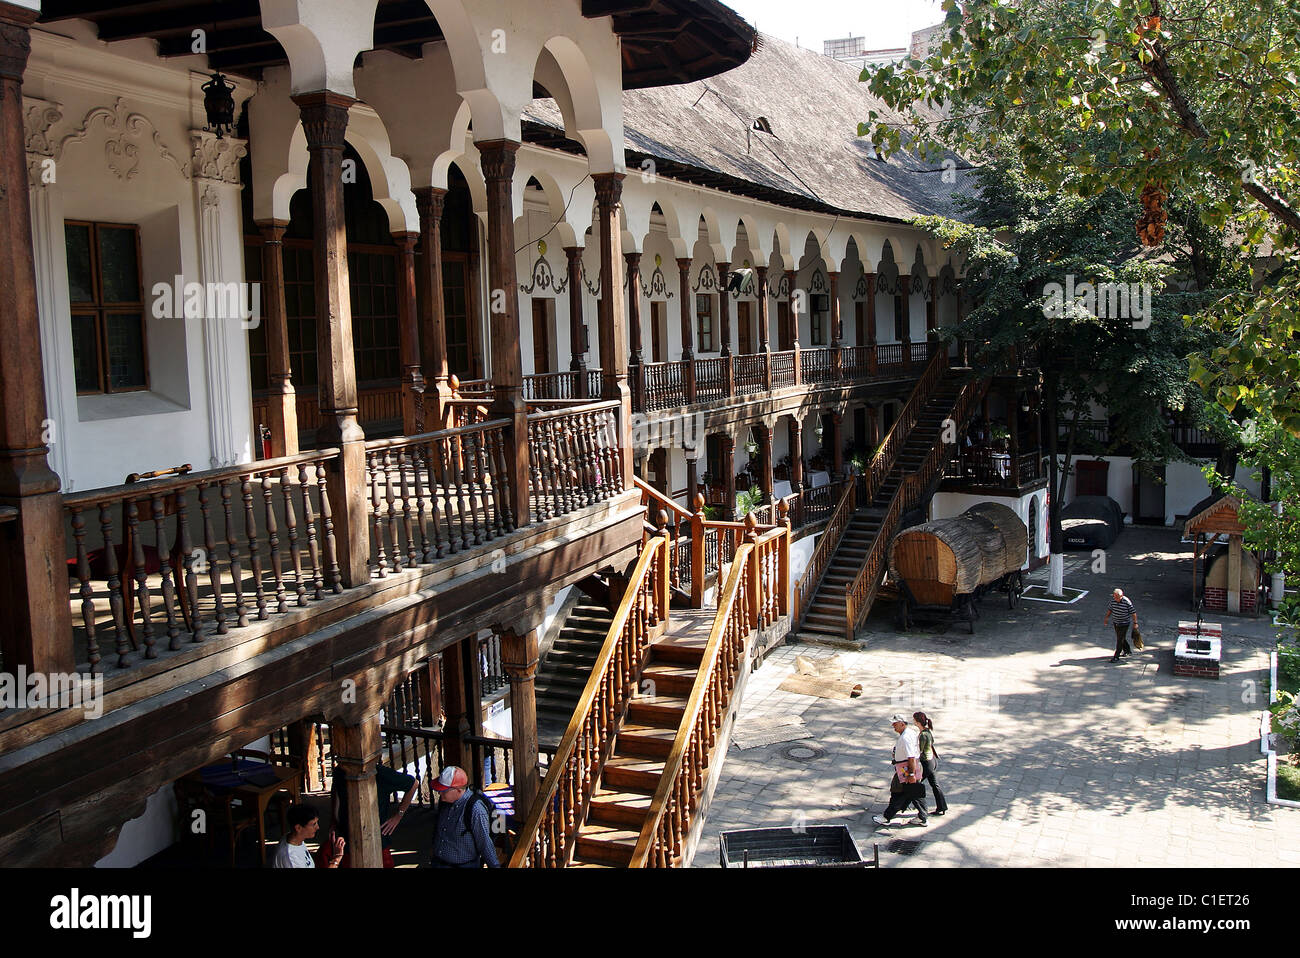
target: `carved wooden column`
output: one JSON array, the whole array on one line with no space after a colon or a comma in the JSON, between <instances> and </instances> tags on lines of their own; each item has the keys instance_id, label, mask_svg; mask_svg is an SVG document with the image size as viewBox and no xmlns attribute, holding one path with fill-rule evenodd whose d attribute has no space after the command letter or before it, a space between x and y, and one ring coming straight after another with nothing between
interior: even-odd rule
<instances>
[{"instance_id":1,"label":"carved wooden column","mask_svg":"<svg viewBox=\"0 0 1300 958\"><path fill-rule=\"evenodd\" d=\"M791 340L794 357L794 372L796 386L802 383L799 336L799 321L798 306L799 298L795 287L797 270L787 269L786 276L788 290L789 320L791 331Z\"/></svg>"},{"instance_id":2,"label":"carved wooden column","mask_svg":"<svg viewBox=\"0 0 1300 958\"><path fill-rule=\"evenodd\" d=\"M350 868L383 868L382 848L375 776L375 768L381 755L379 718L377 714L355 723L337 719L330 724L332 755L338 767L335 773L344 776L343 798L347 809L348 833L345 837Z\"/></svg>"},{"instance_id":3,"label":"carved wooden column","mask_svg":"<svg viewBox=\"0 0 1300 958\"><path fill-rule=\"evenodd\" d=\"M834 477L838 479L842 477L844 473L842 430L843 417L838 411L831 414L832 469Z\"/></svg>"},{"instance_id":4,"label":"carved wooden column","mask_svg":"<svg viewBox=\"0 0 1300 958\"><path fill-rule=\"evenodd\" d=\"M523 386L514 235L512 189L518 143L507 139L478 143L487 190L490 326L494 396L491 415L511 421L511 434L505 449L509 487L508 507L516 527L529 525L529 459L527 409L523 396Z\"/></svg>"},{"instance_id":5,"label":"carved wooden column","mask_svg":"<svg viewBox=\"0 0 1300 958\"><path fill-rule=\"evenodd\" d=\"M697 449L684 449L686 466L686 495L687 509L691 508L699 489L698 468L698 460L695 455Z\"/></svg>"},{"instance_id":6,"label":"carved wooden column","mask_svg":"<svg viewBox=\"0 0 1300 958\"><path fill-rule=\"evenodd\" d=\"M895 301L896 318L901 314L901 339L902 359L905 370L911 370L910 307L910 276L900 275L898 279L898 290Z\"/></svg>"},{"instance_id":7,"label":"carved wooden column","mask_svg":"<svg viewBox=\"0 0 1300 958\"><path fill-rule=\"evenodd\" d=\"M772 503L774 484L773 441L772 428L765 424L759 424L754 427L757 434L762 465L759 476L760 488L767 502Z\"/></svg>"},{"instance_id":8,"label":"carved wooden column","mask_svg":"<svg viewBox=\"0 0 1300 958\"><path fill-rule=\"evenodd\" d=\"M358 395L354 357L343 197L342 153L351 97L325 90L293 97L299 107L310 158L310 184L313 208L318 387L321 421L317 436L322 447L339 446L341 454L331 467L329 487L338 560L345 587L357 586L369 582L369 549L364 434L358 422Z\"/></svg>"},{"instance_id":9,"label":"carved wooden column","mask_svg":"<svg viewBox=\"0 0 1300 958\"><path fill-rule=\"evenodd\" d=\"M575 396L584 399L589 398L586 353L588 349L587 332L583 314L582 247L575 246L563 248L567 258L567 276L569 303L571 358L570 369L575 373Z\"/></svg>"},{"instance_id":10,"label":"carved wooden column","mask_svg":"<svg viewBox=\"0 0 1300 958\"><path fill-rule=\"evenodd\" d=\"M526 818L540 788L540 778L538 768L538 737L535 694L535 679L539 656L536 630L530 630L521 635L507 630L500 638L502 665L509 678L513 745L515 814L521 820Z\"/></svg>"},{"instance_id":11,"label":"carved wooden column","mask_svg":"<svg viewBox=\"0 0 1300 958\"><path fill-rule=\"evenodd\" d=\"M676 260L679 272L680 321L683 350L682 359L685 363L683 379L684 400L687 405L693 403L696 398L696 382L693 345L695 337L693 311L694 302L689 283L689 272L693 261L689 258L680 258Z\"/></svg>"},{"instance_id":12,"label":"carved wooden column","mask_svg":"<svg viewBox=\"0 0 1300 958\"><path fill-rule=\"evenodd\" d=\"M867 346L869 346L868 361L868 375L875 375L877 371L877 341L876 318L876 273L866 273L866 295L865 322L867 334Z\"/></svg>"},{"instance_id":13,"label":"carved wooden column","mask_svg":"<svg viewBox=\"0 0 1300 958\"><path fill-rule=\"evenodd\" d=\"M445 764L466 768L472 752L463 743L464 736L473 734L478 722L479 702L473 679L479 672L476 634L447 645L442 654L444 727L443 752Z\"/></svg>"},{"instance_id":14,"label":"carved wooden column","mask_svg":"<svg viewBox=\"0 0 1300 958\"><path fill-rule=\"evenodd\" d=\"M268 427L271 433L271 457L278 457L298 455L299 440L296 410L296 391L293 385L288 341L283 262L283 236L288 223L272 220L258 223L263 238L262 255L262 300L265 322L269 387L268 404Z\"/></svg>"},{"instance_id":15,"label":"carved wooden column","mask_svg":"<svg viewBox=\"0 0 1300 958\"><path fill-rule=\"evenodd\" d=\"M867 409L869 428L870 446L868 450L869 454L874 454L874 450L878 447L881 441L879 426L878 408L874 405L868 405Z\"/></svg>"},{"instance_id":16,"label":"carved wooden column","mask_svg":"<svg viewBox=\"0 0 1300 958\"><path fill-rule=\"evenodd\" d=\"M721 447L724 470L725 495L726 499L726 514L729 519L734 518L736 507L735 458L735 438L729 433L722 433L721 438Z\"/></svg>"},{"instance_id":17,"label":"carved wooden column","mask_svg":"<svg viewBox=\"0 0 1300 958\"><path fill-rule=\"evenodd\" d=\"M840 305L838 291L838 271L828 271L829 288L830 318L832 340L831 344L832 348L831 360L834 379L838 382L843 380L842 361L842 337Z\"/></svg>"},{"instance_id":18,"label":"carved wooden column","mask_svg":"<svg viewBox=\"0 0 1300 958\"><path fill-rule=\"evenodd\" d=\"M425 431L424 391L425 384L421 367L419 338L417 326L417 275L415 265L415 247L420 234L413 232L400 232L392 235L399 249L397 285L397 300L399 324L399 345L402 370L402 402L404 435L417 435Z\"/></svg>"},{"instance_id":19,"label":"carved wooden column","mask_svg":"<svg viewBox=\"0 0 1300 958\"><path fill-rule=\"evenodd\" d=\"M626 262L628 326L630 341L629 376L629 385L632 392L632 404L634 409L640 408L643 401L642 350L641 307L640 279L639 266L642 255L638 252L630 252L623 255Z\"/></svg>"},{"instance_id":20,"label":"carved wooden column","mask_svg":"<svg viewBox=\"0 0 1300 958\"><path fill-rule=\"evenodd\" d=\"M22 78L30 48L30 27L38 12L0 3L0 208L5 239L0 244L0 505L17 508L17 518L0 524L0 643L7 672L23 664L32 672L71 672L74 666L68 575L64 560L64 518L59 479L48 464L46 441L62 437L43 437L47 414L38 316L22 95Z\"/></svg>"},{"instance_id":21,"label":"carved wooden column","mask_svg":"<svg viewBox=\"0 0 1300 958\"><path fill-rule=\"evenodd\" d=\"M938 277L930 277L929 282L928 293L926 301L926 326L927 332L938 329L937 319Z\"/></svg>"},{"instance_id":22,"label":"carved wooden column","mask_svg":"<svg viewBox=\"0 0 1300 958\"><path fill-rule=\"evenodd\" d=\"M618 212L624 174L616 173L594 174L598 210L596 230L599 236L601 256L601 290L599 324L600 350L603 373L603 398L619 400L619 452L625 488L630 488L633 471L633 449L628 437L631 426L631 399L628 382L623 316L623 302L624 284L622 274L621 231Z\"/></svg>"},{"instance_id":23,"label":"carved wooden column","mask_svg":"<svg viewBox=\"0 0 1300 958\"><path fill-rule=\"evenodd\" d=\"M791 467L790 473L792 494L796 497L797 520L799 524L803 525L803 466L802 443L802 421L798 418L792 415L789 422L789 440Z\"/></svg>"},{"instance_id":24,"label":"carved wooden column","mask_svg":"<svg viewBox=\"0 0 1300 958\"><path fill-rule=\"evenodd\" d=\"M436 430L451 426L448 404L451 394L446 347L445 308L441 256L441 238L440 227L447 190L435 187L423 187L414 190L420 222L420 239L421 259L417 286L419 301L420 331L418 337L425 390L423 399L426 430Z\"/></svg>"},{"instance_id":25,"label":"carved wooden column","mask_svg":"<svg viewBox=\"0 0 1300 958\"><path fill-rule=\"evenodd\" d=\"M718 279L719 299L719 328L721 341L720 355L725 358L731 356L731 315L729 294L727 290L730 268L730 263L720 261L716 263ZM726 395L731 395L730 389Z\"/></svg>"},{"instance_id":26,"label":"carved wooden column","mask_svg":"<svg viewBox=\"0 0 1300 958\"><path fill-rule=\"evenodd\" d=\"M758 303L758 313L759 349L764 358L764 390L770 393L772 386L768 307L769 293L767 283L767 277L768 267L759 265L755 270L757 283Z\"/></svg>"}]
</instances>

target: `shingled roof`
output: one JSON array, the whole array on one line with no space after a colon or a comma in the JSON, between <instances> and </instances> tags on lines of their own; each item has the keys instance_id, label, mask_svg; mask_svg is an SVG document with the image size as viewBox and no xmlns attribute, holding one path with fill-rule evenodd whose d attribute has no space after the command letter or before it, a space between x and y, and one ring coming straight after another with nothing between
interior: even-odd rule
<instances>
[{"instance_id":1,"label":"shingled roof","mask_svg":"<svg viewBox=\"0 0 1300 958\"><path fill-rule=\"evenodd\" d=\"M885 162L877 159L868 140L856 136L856 127L873 110L886 119L897 116L869 92L852 66L764 34L759 50L743 65L707 80L679 85L625 91L623 101L627 167L638 170L644 156L655 160L658 173L796 207L894 221L906 221L918 215L937 214L960 217L954 201L975 186L964 160L925 162L913 154L899 153ZM537 99L524 113L532 141L560 147L561 116L553 99ZM766 118L772 135L750 128L758 117Z\"/></svg>"}]
</instances>

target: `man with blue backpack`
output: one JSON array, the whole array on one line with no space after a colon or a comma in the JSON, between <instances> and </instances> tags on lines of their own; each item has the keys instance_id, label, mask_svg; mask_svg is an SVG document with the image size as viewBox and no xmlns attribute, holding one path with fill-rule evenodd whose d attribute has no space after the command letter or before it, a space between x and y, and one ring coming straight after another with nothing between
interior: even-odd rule
<instances>
[{"instance_id":1,"label":"man with blue backpack","mask_svg":"<svg viewBox=\"0 0 1300 958\"><path fill-rule=\"evenodd\" d=\"M433 790L438 793L440 801L435 822L431 866L438 868L500 868L493 843L491 825L495 809L485 795L470 787L466 771L456 766L446 766L432 784Z\"/></svg>"}]
</instances>

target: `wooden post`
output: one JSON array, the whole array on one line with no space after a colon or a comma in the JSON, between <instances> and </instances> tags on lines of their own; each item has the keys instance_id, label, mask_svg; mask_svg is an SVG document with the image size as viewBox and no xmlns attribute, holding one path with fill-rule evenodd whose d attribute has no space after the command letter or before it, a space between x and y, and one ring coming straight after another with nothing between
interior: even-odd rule
<instances>
[{"instance_id":1,"label":"wooden post","mask_svg":"<svg viewBox=\"0 0 1300 958\"><path fill-rule=\"evenodd\" d=\"M355 587L369 582L368 492L365 474L365 436L357 420L358 398L353 346L343 193L342 155L349 108L355 98L327 91L319 91L293 97L299 107L310 158L309 170L313 210L318 389L321 417L318 439L323 447L338 446L342 453L331 465L329 488L338 560L344 587Z\"/></svg>"},{"instance_id":2,"label":"wooden post","mask_svg":"<svg viewBox=\"0 0 1300 958\"><path fill-rule=\"evenodd\" d=\"M564 248L567 259L567 276L569 300L571 360L570 367L576 376L575 397L582 399L589 398L586 354L588 347L586 327L583 314L582 247L575 246Z\"/></svg>"},{"instance_id":3,"label":"wooden post","mask_svg":"<svg viewBox=\"0 0 1300 958\"><path fill-rule=\"evenodd\" d=\"M523 397L523 386L515 254L512 189L518 143L507 139L478 143L487 190L489 277L489 305L494 393L491 416L511 421L510 435L505 452L510 489L508 507L517 529L529 525L529 457L527 407Z\"/></svg>"},{"instance_id":4,"label":"wooden post","mask_svg":"<svg viewBox=\"0 0 1300 958\"><path fill-rule=\"evenodd\" d=\"M901 326L902 360L905 372L911 370L910 336L910 276L900 275L898 279L899 289L896 298L896 316L901 315L902 319Z\"/></svg>"},{"instance_id":5,"label":"wooden post","mask_svg":"<svg viewBox=\"0 0 1300 958\"><path fill-rule=\"evenodd\" d=\"M299 758L304 777L304 790L315 791L325 787L318 773L319 753L315 731L315 723L306 719L288 724L286 728L289 751Z\"/></svg>"},{"instance_id":6,"label":"wooden post","mask_svg":"<svg viewBox=\"0 0 1300 958\"><path fill-rule=\"evenodd\" d=\"M1226 588L1226 611L1231 614L1241 614L1241 586L1242 546L1243 540L1241 534L1230 534L1229 539L1228 566Z\"/></svg>"},{"instance_id":7,"label":"wooden post","mask_svg":"<svg viewBox=\"0 0 1300 958\"><path fill-rule=\"evenodd\" d=\"M759 348L762 353L770 353L769 318L768 301L769 297L767 282L768 266L759 266L755 268L758 287L758 306Z\"/></svg>"},{"instance_id":8,"label":"wooden post","mask_svg":"<svg viewBox=\"0 0 1300 958\"><path fill-rule=\"evenodd\" d=\"M789 440L791 464L791 486L792 492L796 497L796 520L801 527L804 523L803 504L803 467L802 444L802 421L795 416L791 416L789 423Z\"/></svg>"},{"instance_id":9,"label":"wooden post","mask_svg":"<svg viewBox=\"0 0 1300 958\"><path fill-rule=\"evenodd\" d=\"M288 340L283 261L283 236L288 223L272 220L258 223L263 238L262 255L262 300L266 324L267 361L269 386L267 424L271 434L271 454L273 458L298 455L299 441L295 389L293 385Z\"/></svg>"},{"instance_id":10,"label":"wooden post","mask_svg":"<svg viewBox=\"0 0 1300 958\"><path fill-rule=\"evenodd\" d=\"M873 376L877 373L877 341L876 318L876 273L866 273L867 295L866 293L865 323L867 331L867 345L869 349L867 359L867 367L868 375Z\"/></svg>"},{"instance_id":11,"label":"wooden post","mask_svg":"<svg viewBox=\"0 0 1300 958\"><path fill-rule=\"evenodd\" d=\"M841 315L838 291L838 271L828 271L829 288L830 318L832 341L832 362L833 376L837 382L843 380Z\"/></svg>"},{"instance_id":12,"label":"wooden post","mask_svg":"<svg viewBox=\"0 0 1300 958\"><path fill-rule=\"evenodd\" d=\"M719 296L719 325L721 341L720 354L724 358L730 357L732 353L731 346L731 328L729 295L727 288L730 266L729 262L720 261L716 263L718 280ZM732 395L732 391L728 387L727 396ZM730 370L730 362L726 367Z\"/></svg>"},{"instance_id":13,"label":"wooden post","mask_svg":"<svg viewBox=\"0 0 1300 958\"><path fill-rule=\"evenodd\" d=\"M1010 396L1004 397L1008 413L1009 445L1010 464L1008 480L1010 485L1014 487L1019 486L1019 405L1019 397L1013 392ZM960 442L957 448L961 449Z\"/></svg>"},{"instance_id":14,"label":"wooden post","mask_svg":"<svg viewBox=\"0 0 1300 958\"><path fill-rule=\"evenodd\" d=\"M465 768L469 752L463 742L463 736L470 733L470 713L471 707L470 692L467 688L466 651L471 650L470 660L477 671L476 637L472 636L467 640L458 640L443 650L443 706L445 715L443 747L444 763ZM479 704L475 700L472 707L477 710Z\"/></svg>"},{"instance_id":15,"label":"wooden post","mask_svg":"<svg viewBox=\"0 0 1300 958\"><path fill-rule=\"evenodd\" d=\"M799 298L796 294L796 270L786 270L786 276L788 288L788 310L791 333L792 348L794 356L794 376L796 385L800 385L802 381L801 363L800 358L798 302Z\"/></svg>"},{"instance_id":16,"label":"wooden post","mask_svg":"<svg viewBox=\"0 0 1300 958\"><path fill-rule=\"evenodd\" d=\"M766 424L760 424L754 427L758 432L758 437L762 467L760 473L760 487L767 502L772 503L774 486L773 445L772 429Z\"/></svg>"},{"instance_id":17,"label":"wooden post","mask_svg":"<svg viewBox=\"0 0 1300 958\"><path fill-rule=\"evenodd\" d=\"M331 722L331 751L338 768L335 773L344 776L344 799L347 808L348 834L344 838L351 868L382 868L383 864L375 769L381 755L379 717L375 715L354 723L339 719Z\"/></svg>"},{"instance_id":18,"label":"wooden post","mask_svg":"<svg viewBox=\"0 0 1300 958\"><path fill-rule=\"evenodd\" d=\"M415 265L415 247L420 234L413 232L400 232L392 235L399 249L399 267L397 281L397 299L399 323L399 345L402 370L402 393L403 427L406 435L417 435L425 431L424 391L425 384L421 368L420 349L417 325L417 275Z\"/></svg>"},{"instance_id":19,"label":"wooden post","mask_svg":"<svg viewBox=\"0 0 1300 958\"><path fill-rule=\"evenodd\" d=\"M630 350L629 367L639 367L643 363L642 350L641 306L640 275L639 266L642 255L638 252L629 252L625 255L628 291L628 325L630 336Z\"/></svg>"},{"instance_id":20,"label":"wooden post","mask_svg":"<svg viewBox=\"0 0 1300 958\"><path fill-rule=\"evenodd\" d=\"M540 778L538 768L538 735L536 715L535 679L539 656L537 634L535 628L521 635L512 630L500 634L502 665L510 680L510 703L512 724L515 814L520 820L526 819L540 787Z\"/></svg>"},{"instance_id":21,"label":"wooden post","mask_svg":"<svg viewBox=\"0 0 1300 958\"><path fill-rule=\"evenodd\" d=\"M619 209L624 173L602 173L593 175L597 202L597 225L601 254L601 297L599 301L600 350L603 373L603 399L619 399L619 452L625 489L632 487L633 451L629 436L631 425L631 398L629 389L623 317L623 281Z\"/></svg>"},{"instance_id":22,"label":"wooden post","mask_svg":"<svg viewBox=\"0 0 1300 958\"><path fill-rule=\"evenodd\" d=\"M756 629L761 628L761 592L762 580L760 555L757 546L758 535L756 527L757 522L752 513L744 518L745 531L743 542L752 546L748 559L750 567L749 586L746 597L749 607L750 619Z\"/></svg>"},{"instance_id":23,"label":"wooden post","mask_svg":"<svg viewBox=\"0 0 1300 958\"><path fill-rule=\"evenodd\" d=\"M688 509L693 504L698 491L698 460L691 455L696 451L692 449L684 449L686 468L686 500Z\"/></svg>"},{"instance_id":24,"label":"wooden post","mask_svg":"<svg viewBox=\"0 0 1300 958\"><path fill-rule=\"evenodd\" d=\"M438 727L441 719L441 653L432 656L416 673L416 679L419 691L420 721L422 726L428 728Z\"/></svg>"},{"instance_id":25,"label":"wooden post","mask_svg":"<svg viewBox=\"0 0 1300 958\"><path fill-rule=\"evenodd\" d=\"M705 585L705 521L704 514L705 500L703 494L696 494L692 503L692 513L690 518L691 530L692 569L691 600L692 608L698 609L703 608Z\"/></svg>"},{"instance_id":26,"label":"wooden post","mask_svg":"<svg viewBox=\"0 0 1300 958\"><path fill-rule=\"evenodd\" d=\"M689 276L692 260L688 258L677 258L679 273L680 320L683 349L682 360L686 364L684 368L683 385L685 404L695 403L696 393L696 381L693 345L694 340L693 313L694 299L690 291Z\"/></svg>"},{"instance_id":27,"label":"wooden post","mask_svg":"<svg viewBox=\"0 0 1300 958\"><path fill-rule=\"evenodd\" d=\"M441 256L441 239L440 226L447 190L434 187L422 187L414 190L420 222L420 245L422 257L418 276L420 361L423 367L425 430L436 430L452 426L448 404L451 394L446 348L444 295Z\"/></svg>"},{"instance_id":28,"label":"wooden post","mask_svg":"<svg viewBox=\"0 0 1300 958\"><path fill-rule=\"evenodd\" d=\"M60 480L48 464L46 442L63 441L63 437L42 436L48 426L40 343L26 158L22 78L30 47L30 27L38 12L0 3L0 206L7 235L0 247L0 504L18 508L17 519L0 525L0 645L6 672L22 664L31 672L72 672L74 660Z\"/></svg>"},{"instance_id":29,"label":"wooden post","mask_svg":"<svg viewBox=\"0 0 1300 958\"><path fill-rule=\"evenodd\" d=\"M729 518L734 518L736 507L735 463L734 459L735 445L735 438L730 433L723 433L720 438L725 477L726 513Z\"/></svg>"},{"instance_id":30,"label":"wooden post","mask_svg":"<svg viewBox=\"0 0 1300 958\"><path fill-rule=\"evenodd\" d=\"M843 416L838 412L834 412L831 416L832 469L834 477L838 479L843 477L844 471L842 432Z\"/></svg>"}]
</instances>

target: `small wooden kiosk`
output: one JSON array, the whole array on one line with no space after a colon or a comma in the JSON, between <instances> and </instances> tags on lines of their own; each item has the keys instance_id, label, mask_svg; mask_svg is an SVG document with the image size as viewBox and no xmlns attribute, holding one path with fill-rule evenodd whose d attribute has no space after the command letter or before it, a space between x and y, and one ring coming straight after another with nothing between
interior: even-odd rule
<instances>
[{"instance_id":1,"label":"small wooden kiosk","mask_svg":"<svg viewBox=\"0 0 1300 958\"><path fill-rule=\"evenodd\" d=\"M1206 609L1236 614L1256 614L1260 576L1260 568L1257 557L1243 549L1243 535L1246 530L1240 520L1240 499L1231 495L1211 495L1194 506L1185 523L1183 536L1192 538L1194 544L1192 594L1192 608L1196 609L1203 598ZM1215 545L1226 541L1227 553L1216 555Z\"/></svg>"}]
</instances>

